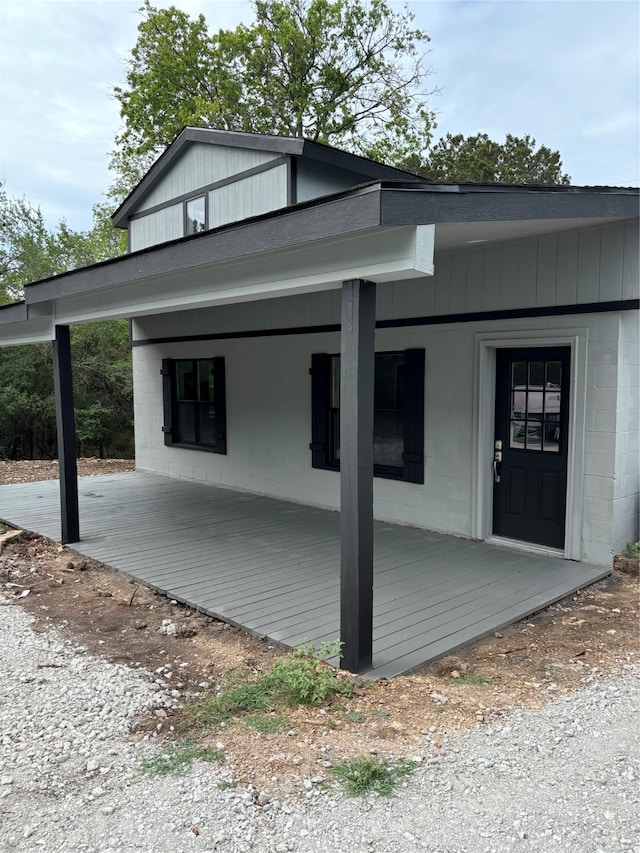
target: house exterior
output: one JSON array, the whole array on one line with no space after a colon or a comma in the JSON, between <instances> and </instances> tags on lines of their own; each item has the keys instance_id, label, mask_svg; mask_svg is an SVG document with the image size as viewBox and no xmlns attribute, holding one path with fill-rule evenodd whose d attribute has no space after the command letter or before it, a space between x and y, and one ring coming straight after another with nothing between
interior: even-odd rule
<instances>
[{"instance_id":1,"label":"house exterior","mask_svg":"<svg viewBox=\"0 0 640 853\"><path fill-rule=\"evenodd\" d=\"M128 231L130 255L28 286L24 303L0 309L0 345L58 339L64 356L63 329L74 323L118 317L130 317L134 373L136 465L143 470L334 509L344 513L343 546L356 562L364 513L381 519L604 565L638 535L639 405L639 354L638 190L600 187L536 187L436 184L361 158L301 140L186 128L116 212L113 224ZM356 569L351 593L363 579Z\"/></svg>"}]
</instances>

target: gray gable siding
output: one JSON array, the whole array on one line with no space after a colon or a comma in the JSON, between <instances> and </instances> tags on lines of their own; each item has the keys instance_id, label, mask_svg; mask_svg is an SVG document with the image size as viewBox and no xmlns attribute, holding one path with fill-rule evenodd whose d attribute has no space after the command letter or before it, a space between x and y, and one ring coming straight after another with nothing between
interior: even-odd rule
<instances>
[{"instance_id":1,"label":"gray gable siding","mask_svg":"<svg viewBox=\"0 0 640 853\"><path fill-rule=\"evenodd\" d=\"M284 163L271 169L211 190L208 195L209 213L209 227L213 228L278 209L286 206L288 201L288 165Z\"/></svg>"},{"instance_id":2,"label":"gray gable siding","mask_svg":"<svg viewBox=\"0 0 640 853\"><path fill-rule=\"evenodd\" d=\"M144 199L135 212L138 213L188 193L195 193L205 186L278 158L279 154L272 152L194 143L186 148L178 160Z\"/></svg>"},{"instance_id":3,"label":"gray gable siding","mask_svg":"<svg viewBox=\"0 0 640 853\"><path fill-rule=\"evenodd\" d=\"M346 190L359 184L366 182L370 179L355 173L322 166L299 159L297 166L297 202L304 202L325 195Z\"/></svg>"},{"instance_id":4,"label":"gray gable siding","mask_svg":"<svg viewBox=\"0 0 640 853\"><path fill-rule=\"evenodd\" d=\"M183 206L181 203L169 206L131 221L129 225L129 248L131 252L174 239L182 236L184 227Z\"/></svg>"}]
</instances>

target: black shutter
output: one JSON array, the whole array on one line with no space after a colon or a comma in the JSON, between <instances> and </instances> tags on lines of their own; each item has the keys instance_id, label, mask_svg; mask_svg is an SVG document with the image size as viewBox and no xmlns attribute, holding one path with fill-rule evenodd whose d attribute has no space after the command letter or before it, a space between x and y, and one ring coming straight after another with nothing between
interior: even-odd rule
<instances>
[{"instance_id":1,"label":"black shutter","mask_svg":"<svg viewBox=\"0 0 640 853\"><path fill-rule=\"evenodd\" d=\"M213 357L213 364L214 393L215 415L215 452L223 454L227 454L226 427L226 394L225 371L225 361L224 357Z\"/></svg>"},{"instance_id":2,"label":"black shutter","mask_svg":"<svg viewBox=\"0 0 640 853\"><path fill-rule=\"evenodd\" d=\"M311 434L312 468L326 468L328 460L328 447L329 433L328 424L330 401L330 355L325 353L312 354L311 369Z\"/></svg>"},{"instance_id":3,"label":"black shutter","mask_svg":"<svg viewBox=\"0 0 640 853\"><path fill-rule=\"evenodd\" d=\"M163 425L162 430L164 434L164 445L171 446L174 440L173 433L173 417L172 394L172 381L173 359L163 359L161 372L163 389Z\"/></svg>"},{"instance_id":4,"label":"black shutter","mask_svg":"<svg viewBox=\"0 0 640 853\"><path fill-rule=\"evenodd\" d=\"M425 353L424 349L409 349L404 352L404 377L405 395L404 404L404 451L403 455L404 467L404 481L424 484L424 385Z\"/></svg>"}]
</instances>

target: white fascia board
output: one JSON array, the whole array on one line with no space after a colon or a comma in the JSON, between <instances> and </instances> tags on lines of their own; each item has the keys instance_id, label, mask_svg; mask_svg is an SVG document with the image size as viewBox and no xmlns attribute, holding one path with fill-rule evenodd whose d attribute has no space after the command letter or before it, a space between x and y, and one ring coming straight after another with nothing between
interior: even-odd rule
<instances>
[{"instance_id":1,"label":"white fascia board","mask_svg":"<svg viewBox=\"0 0 640 853\"><path fill-rule=\"evenodd\" d=\"M296 248L258 254L228 262L205 264L183 273L153 277L76 296L58 299L55 306L56 323L64 324L194 309L232 303L257 300L337 288L346 280L358 278L380 283L433 275L435 225L418 225L397 227L379 227L345 236L316 241Z\"/></svg>"},{"instance_id":2,"label":"white fascia board","mask_svg":"<svg viewBox=\"0 0 640 853\"><path fill-rule=\"evenodd\" d=\"M45 343L51 342L55 337L53 320L49 317L44 318L26 319L22 321L0 325L0 347L9 346L17 346L30 344Z\"/></svg>"}]
</instances>

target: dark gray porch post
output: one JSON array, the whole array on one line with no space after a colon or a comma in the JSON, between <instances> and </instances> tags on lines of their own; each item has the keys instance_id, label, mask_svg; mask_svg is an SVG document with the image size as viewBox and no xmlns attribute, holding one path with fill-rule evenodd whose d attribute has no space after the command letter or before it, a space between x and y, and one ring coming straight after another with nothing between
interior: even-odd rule
<instances>
[{"instance_id":1,"label":"dark gray porch post","mask_svg":"<svg viewBox=\"0 0 640 853\"><path fill-rule=\"evenodd\" d=\"M53 344L54 382L56 413L61 507L61 540L63 544L76 542L80 540L76 451L77 453L72 380L69 326L56 326Z\"/></svg>"},{"instance_id":2,"label":"dark gray porch post","mask_svg":"<svg viewBox=\"0 0 640 853\"><path fill-rule=\"evenodd\" d=\"M340 638L344 645L341 666L352 672L362 672L372 667L373 576L373 422L375 343L375 283L356 279L343 282L342 291L340 427L341 509L341 563Z\"/></svg>"}]
</instances>

